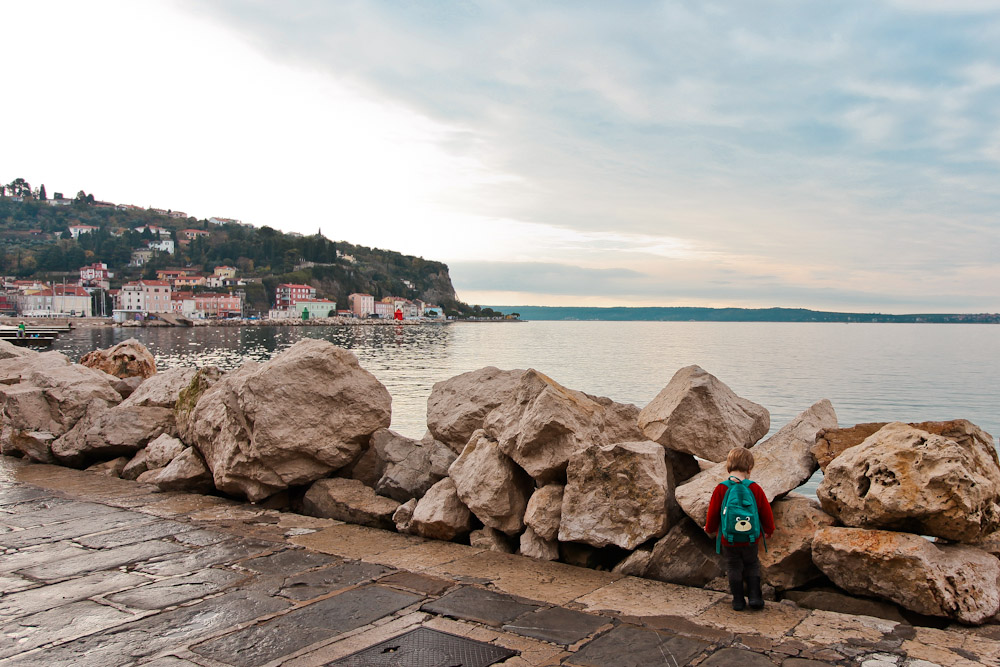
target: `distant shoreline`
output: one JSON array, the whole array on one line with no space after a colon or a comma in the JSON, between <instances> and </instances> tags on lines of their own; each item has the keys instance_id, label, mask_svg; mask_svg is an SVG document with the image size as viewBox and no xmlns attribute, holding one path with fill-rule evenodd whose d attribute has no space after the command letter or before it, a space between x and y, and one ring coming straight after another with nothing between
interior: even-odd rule
<instances>
[{"instance_id":1,"label":"distant shoreline","mask_svg":"<svg viewBox=\"0 0 1000 667\"><path fill-rule=\"evenodd\" d=\"M898 315L877 313L853 313L784 308L749 309L741 308L675 307L613 307L607 308L587 307L517 306L489 306L494 310L505 313L518 312L522 320L533 321L658 321L681 322L686 321L709 322L810 322L833 323L931 323L1000 324L1000 313L958 314L935 313Z\"/></svg>"}]
</instances>

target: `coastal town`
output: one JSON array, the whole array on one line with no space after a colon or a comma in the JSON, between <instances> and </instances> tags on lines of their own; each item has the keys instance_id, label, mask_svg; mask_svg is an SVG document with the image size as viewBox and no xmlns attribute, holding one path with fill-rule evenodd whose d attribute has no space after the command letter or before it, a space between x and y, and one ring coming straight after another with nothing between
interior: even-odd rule
<instances>
[{"instance_id":1,"label":"coastal town","mask_svg":"<svg viewBox=\"0 0 1000 667\"><path fill-rule=\"evenodd\" d=\"M336 319L340 322L358 321L435 322L449 319L467 308L473 317L484 314L456 301L445 265L395 253L329 241L319 232L312 236L257 227L233 218L215 216L201 221L181 211L101 201L81 191L73 200L58 192L48 199L43 186L34 190L20 178L2 190L6 215L0 228L1 253L5 270L0 293L0 315L25 318L103 318L116 324L203 323L240 320L297 323ZM71 264L74 258L91 261L87 264Z\"/></svg>"},{"instance_id":2,"label":"coastal town","mask_svg":"<svg viewBox=\"0 0 1000 667\"><path fill-rule=\"evenodd\" d=\"M115 290L110 287L114 274L103 262L80 267L78 284L47 284L34 280L4 279L4 292L0 297L0 314L16 317L94 317L109 316L117 323L155 319L165 315L197 320L242 318L246 316L244 295L239 287L245 285L234 267L219 266L208 276L190 270L173 268L157 271L156 279L128 282ZM350 293L347 309L337 309L337 302L317 297L315 287L304 284L281 283L277 286L274 296L274 307L266 314L269 320L311 320L335 317L381 319L400 321L413 320L443 320L444 312L441 307L418 299L390 296L376 300L372 294ZM95 294L97 303L104 304L104 293L113 301L112 313L94 312ZM199 288L235 287L233 292L192 291Z\"/></svg>"}]
</instances>

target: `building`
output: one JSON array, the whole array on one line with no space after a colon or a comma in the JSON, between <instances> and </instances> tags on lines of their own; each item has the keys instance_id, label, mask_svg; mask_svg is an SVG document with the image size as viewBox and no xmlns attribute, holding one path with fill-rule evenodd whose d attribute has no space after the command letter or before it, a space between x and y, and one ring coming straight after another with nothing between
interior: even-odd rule
<instances>
[{"instance_id":1,"label":"building","mask_svg":"<svg viewBox=\"0 0 1000 667\"><path fill-rule=\"evenodd\" d=\"M143 266L151 260L153 256L153 251L147 248L142 248L133 250L129 264L129 266L138 267Z\"/></svg>"},{"instance_id":2,"label":"building","mask_svg":"<svg viewBox=\"0 0 1000 667\"><path fill-rule=\"evenodd\" d=\"M150 225L146 226L141 226L134 229L134 231L140 234L144 233L148 229L152 235L162 238L171 238L171 234L170 230L165 228L154 225Z\"/></svg>"},{"instance_id":3,"label":"building","mask_svg":"<svg viewBox=\"0 0 1000 667\"><path fill-rule=\"evenodd\" d=\"M202 286L206 286L206 279L204 276L194 275L182 275L173 279L172 284L174 288L178 288Z\"/></svg>"},{"instance_id":4,"label":"building","mask_svg":"<svg viewBox=\"0 0 1000 667\"><path fill-rule=\"evenodd\" d=\"M96 263L80 268L80 276L79 285L83 287L99 288L106 290L110 288L110 279L114 277L114 273L108 270L107 264L103 263Z\"/></svg>"},{"instance_id":5,"label":"building","mask_svg":"<svg viewBox=\"0 0 1000 667\"><path fill-rule=\"evenodd\" d=\"M171 300L171 286L167 281L140 280L140 281L123 285L118 295L118 299L116 303L116 318L119 310L129 313L138 313L144 315L152 313L168 313L173 311Z\"/></svg>"},{"instance_id":6,"label":"building","mask_svg":"<svg viewBox=\"0 0 1000 667\"><path fill-rule=\"evenodd\" d=\"M179 219L185 219L189 217L186 213L178 211L172 211L168 213L169 217Z\"/></svg>"},{"instance_id":7,"label":"building","mask_svg":"<svg viewBox=\"0 0 1000 667\"><path fill-rule=\"evenodd\" d=\"M154 241L148 241L147 246L152 250L167 253L173 255L175 251L175 243L171 238L162 239Z\"/></svg>"},{"instance_id":8,"label":"building","mask_svg":"<svg viewBox=\"0 0 1000 667\"><path fill-rule=\"evenodd\" d=\"M190 275L190 271L183 269L161 269L156 271L157 279L159 280L171 282L180 277Z\"/></svg>"},{"instance_id":9,"label":"building","mask_svg":"<svg viewBox=\"0 0 1000 667\"><path fill-rule=\"evenodd\" d=\"M348 300L349 307L354 314L359 317L366 317L375 314L375 301L373 296L365 293L355 293L349 295Z\"/></svg>"},{"instance_id":10,"label":"building","mask_svg":"<svg viewBox=\"0 0 1000 667\"><path fill-rule=\"evenodd\" d=\"M222 278L236 278L237 269L235 267L225 266L218 266L214 268L213 274Z\"/></svg>"},{"instance_id":11,"label":"building","mask_svg":"<svg viewBox=\"0 0 1000 667\"><path fill-rule=\"evenodd\" d=\"M314 287L308 285L296 284L279 284L276 289L275 309L288 309L301 299L316 299L316 291Z\"/></svg>"},{"instance_id":12,"label":"building","mask_svg":"<svg viewBox=\"0 0 1000 667\"><path fill-rule=\"evenodd\" d=\"M56 193L56 196L48 201L50 206L67 206L73 203L73 199L67 199L62 197L61 193Z\"/></svg>"},{"instance_id":13,"label":"building","mask_svg":"<svg viewBox=\"0 0 1000 667\"><path fill-rule=\"evenodd\" d=\"M336 316L336 302L325 299L303 299L296 302L293 308L302 319L316 319L332 317Z\"/></svg>"},{"instance_id":14,"label":"building","mask_svg":"<svg viewBox=\"0 0 1000 667\"><path fill-rule=\"evenodd\" d=\"M22 315L31 316L92 316L92 300L90 294L79 285L57 285L41 290L29 290L17 296L18 310Z\"/></svg>"},{"instance_id":15,"label":"building","mask_svg":"<svg viewBox=\"0 0 1000 667\"><path fill-rule=\"evenodd\" d=\"M239 220L221 217L210 217L208 220L210 223L218 225L231 224L241 224Z\"/></svg>"},{"instance_id":16,"label":"building","mask_svg":"<svg viewBox=\"0 0 1000 667\"><path fill-rule=\"evenodd\" d=\"M383 319L392 319L394 315L394 309L392 303L383 301L374 302L374 314Z\"/></svg>"},{"instance_id":17,"label":"building","mask_svg":"<svg viewBox=\"0 0 1000 667\"><path fill-rule=\"evenodd\" d=\"M80 235L86 233L90 233L96 231L99 227L87 225L73 225L68 227L70 235L74 239L78 239Z\"/></svg>"},{"instance_id":18,"label":"building","mask_svg":"<svg viewBox=\"0 0 1000 667\"><path fill-rule=\"evenodd\" d=\"M178 235L185 240L193 240L200 237L210 237L210 232L204 230L190 229L179 230Z\"/></svg>"}]
</instances>

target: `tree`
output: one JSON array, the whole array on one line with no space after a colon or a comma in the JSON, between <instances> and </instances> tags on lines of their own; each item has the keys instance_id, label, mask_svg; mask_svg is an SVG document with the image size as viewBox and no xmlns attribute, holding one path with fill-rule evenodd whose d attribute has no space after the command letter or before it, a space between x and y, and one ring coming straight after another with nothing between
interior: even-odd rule
<instances>
[{"instance_id":1,"label":"tree","mask_svg":"<svg viewBox=\"0 0 1000 667\"><path fill-rule=\"evenodd\" d=\"M32 192L30 184L22 178L16 178L11 183L6 186L7 191L13 196L30 196Z\"/></svg>"},{"instance_id":2,"label":"tree","mask_svg":"<svg viewBox=\"0 0 1000 667\"><path fill-rule=\"evenodd\" d=\"M38 198L39 200L43 201L47 200L47 196L46 189L44 184L42 184L39 189Z\"/></svg>"}]
</instances>

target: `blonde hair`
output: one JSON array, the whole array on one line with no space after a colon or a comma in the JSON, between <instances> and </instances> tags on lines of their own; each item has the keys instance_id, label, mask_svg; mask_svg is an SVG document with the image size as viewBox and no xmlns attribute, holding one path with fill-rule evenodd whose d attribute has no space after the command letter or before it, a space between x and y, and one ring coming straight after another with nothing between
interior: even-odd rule
<instances>
[{"instance_id":1,"label":"blonde hair","mask_svg":"<svg viewBox=\"0 0 1000 667\"><path fill-rule=\"evenodd\" d=\"M726 463L728 472L738 471L748 474L752 471L755 462L754 457L751 451L743 447L738 447L730 450L727 456Z\"/></svg>"}]
</instances>

